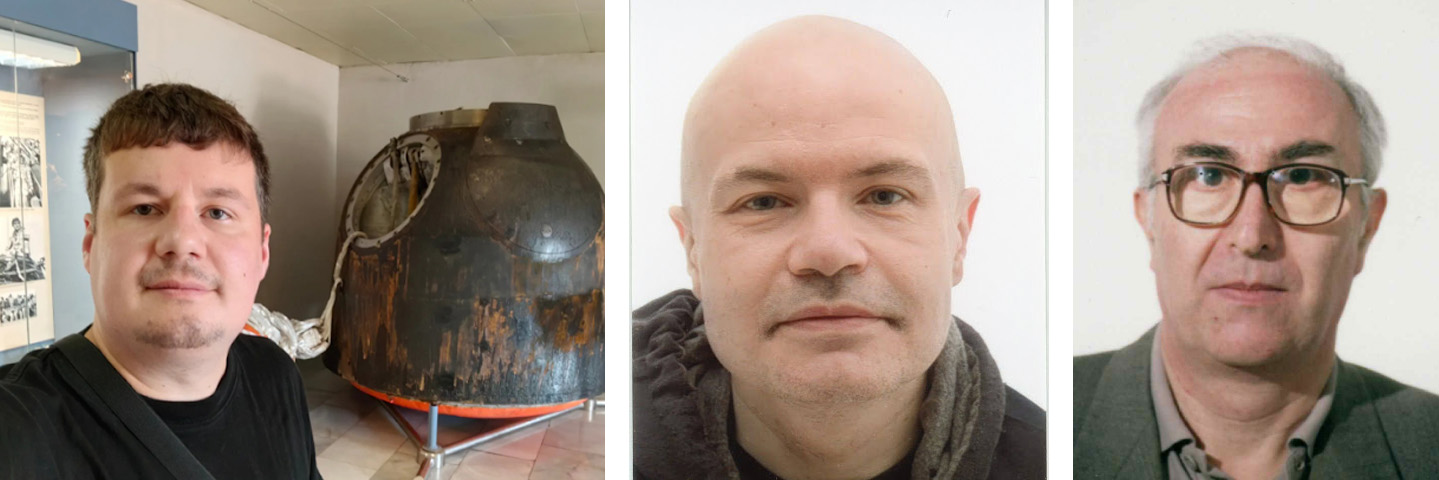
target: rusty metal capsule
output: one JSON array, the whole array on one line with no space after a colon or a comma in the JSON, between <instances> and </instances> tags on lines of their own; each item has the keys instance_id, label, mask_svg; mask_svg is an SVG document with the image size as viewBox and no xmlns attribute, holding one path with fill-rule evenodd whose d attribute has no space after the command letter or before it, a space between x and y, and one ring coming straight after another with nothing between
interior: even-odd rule
<instances>
[{"instance_id":1,"label":"rusty metal capsule","mask_svg":"<svg viewBox=\"0 0 1439 480\"><path fill-rule=\"evenodd\" d=\"M331 345L324 355L324 364L343 378L379 394L431 404L472 409L473 415L498 417L542 413L548 408L596 396L604 392L603 249L603 191L596 177L565 140L554 106L495 102L486 110L457 110L413 116L410 131L392 140L363 170L349 194L342 215L341 240L355 235L344 260L333 316Z\"/></svg>"}]
</instances>

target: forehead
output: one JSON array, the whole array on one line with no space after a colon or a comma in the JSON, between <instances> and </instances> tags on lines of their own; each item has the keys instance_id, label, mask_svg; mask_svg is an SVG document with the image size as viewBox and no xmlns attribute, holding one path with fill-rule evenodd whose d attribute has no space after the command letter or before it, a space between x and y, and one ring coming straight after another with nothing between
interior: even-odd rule
<instances>
[{"instance_id":1,"label":"forehead","mask_svg":"<svg viewBox=\"0 0 1439 480\"><path fill-rule=\"evenodd\" d=\"M249 198L257 196L253 186L256 179L256 171L250 155L243 149L218 142L202 149L195 149L176 141L161 147L130 148L115 151L104 157L104 177L101 183L101 197L106 196L131 183L145 183L156 187L163 192L189 188L235 187L243 195Z\"/></svg>"},{"instance_id":2,"label":"forehead","mask_svg":"<svg viewBox=\"0 0 1439 480\"><path fill-rule=\"evenodd\" d=\"M749 84L732 86L728 93L732 100L716 103L693 133L691 149L702 177L711 181L735 169L750 167L812 171L811 177L865 167L868 163L902 161L933 171L948 170L946 163L958 160L947 154L946 142L954 143L941 122L951 121L943 96L922 98L927 93L920 89L862 78L835 76L811 77L777 85Z\"/></svg>"},{"instance_id":3,"label":"forehead","mask_svg":"<svg viewBox=\"0 0 1439 480\"><path fill-rule=\"evenodd\" d=\"M1175 162L1174 148L1178 146L1201 143L1224 146L1237 152L1241 162L1247 159L1267 160L1275 153L1300 141L1325 143L1334 146L1347 166L1359 166L1359 136L1357 116L1342 89L1322 72L1303 64L1281 53L1270 51L1255 51L1233 54L1214 61L1181 79L1164 102L1155 123L1154 158L1162 165Z\"/></svg>"}]
</instances>

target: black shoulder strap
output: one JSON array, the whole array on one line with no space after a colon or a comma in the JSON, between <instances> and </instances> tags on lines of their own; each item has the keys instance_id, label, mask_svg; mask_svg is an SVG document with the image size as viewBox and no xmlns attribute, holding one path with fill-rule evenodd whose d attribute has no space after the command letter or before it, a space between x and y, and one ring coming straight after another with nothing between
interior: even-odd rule
<instances>
[{"instance_id":1,"label":"black shoulder strap","mask_svg":"<svg viewBox=\"0 0 1439 480\"><path fill-rule=\"evenodd\" d=\"M61 374L70 378L76 389L89 403L107 406L165 467L178 480L213 480L212 476L162 420L153 411L91 342L80 334L74 334L57 341L54 346L74 365L57 362Z\"/></svg>"}]
</instances>

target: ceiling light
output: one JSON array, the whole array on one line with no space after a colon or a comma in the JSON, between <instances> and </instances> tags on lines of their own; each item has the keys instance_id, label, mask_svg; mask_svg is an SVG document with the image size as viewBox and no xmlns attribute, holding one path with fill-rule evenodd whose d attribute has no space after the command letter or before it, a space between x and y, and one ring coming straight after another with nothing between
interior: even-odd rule
<instances>
[{"instance_id":1,"label":"ceiling light","mask_svg":"<svg viewBox=\"0 0 1439 480\"><path fill-rule=\"evenodd\" d=\"M80 53L76 47L16 32L0 29L0 65L32 69L39 68L72 66L80 63ZM8 37L4 34L12 34L14 37Z\"/></svg>"}]
</instances>

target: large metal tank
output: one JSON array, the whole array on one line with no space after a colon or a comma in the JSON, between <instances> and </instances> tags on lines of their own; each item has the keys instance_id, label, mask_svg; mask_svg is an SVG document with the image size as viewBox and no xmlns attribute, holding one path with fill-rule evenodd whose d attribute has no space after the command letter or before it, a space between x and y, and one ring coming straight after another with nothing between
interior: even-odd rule
<instances>
[{"instance_id":1,"label":"large metal tank","mask_svg":"<svg viewBox=\"0 0 1439 480\"><path fill-rule=\"evenodd\" d=\"M323 357L327 367L342 377L381 396L466 409L470 416L497 417L539 414L604 392L603 241L603 191L595 176L565 140L554 106L495 102L486 110L457 110L413 116L410 131L394 139L364 169L351 190L342 213L341 242L350 241L334 306L331 345Z\"/></svg>"}]
</instances>

